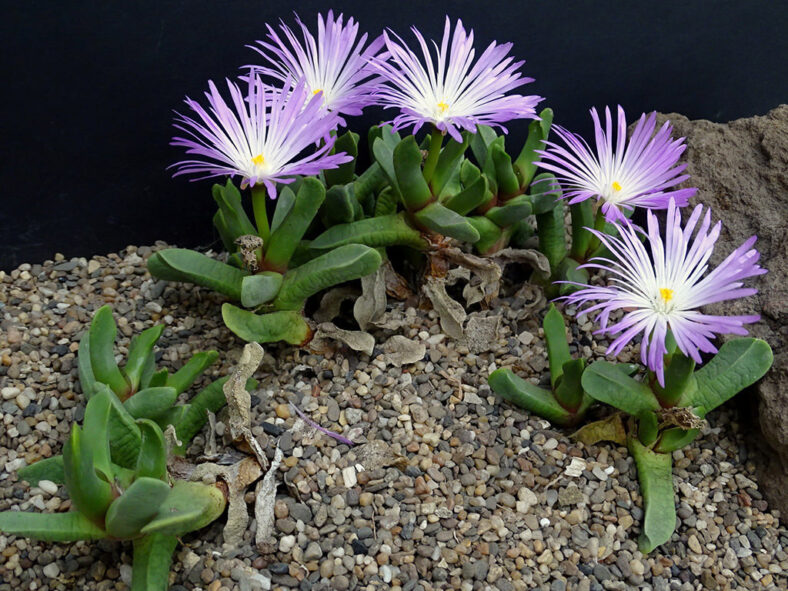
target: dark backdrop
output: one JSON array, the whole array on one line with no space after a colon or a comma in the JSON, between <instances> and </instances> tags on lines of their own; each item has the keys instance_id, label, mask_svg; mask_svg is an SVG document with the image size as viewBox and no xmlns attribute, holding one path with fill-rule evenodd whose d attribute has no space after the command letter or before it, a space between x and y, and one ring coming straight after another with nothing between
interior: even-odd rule
<instances>
[{"instance_id":1,"label":"dark backdrop","mask_svg":"<svg viewBox=\"0 0 788 591\"><path fill-rule=\"evenodd\" d=\"M720 121L760 114L788 100L787 3L779 1L548 1L434 0L402 1L338 0L330 4L316 1L294 3L251 0L133 0L129 2L0 0L0 62L4 85L0 97L0 268L8 270L23 262L37 262L61 252L68 256L87 256L160 239L186 247L212 242L210 181L191 183L182 178L172 179L165 168L182 154L170 146L172 109L181 108L184 95L199 97L209 80L234 75L257 55L244 45L263 37L263 24L284 17L292 25L291 6L311 25L317 12L332 7L360 19L362 28L375 35L386 25L411 40L407 27L415 23L427 37L441 35L444 15L461 18L476 31L477 42L513 41L516 57L528 60L524 72L537 79L526 91L547 97L542 105L554 108L557 122L582 133L590 131L589 106L621 103L632 118L646 110L679 111L690 117ZM520 144L525 124L516 121L510 127L513 145ZM357 131L381 118L379 111L351 124Z\"/></svg>"}]
</instances>

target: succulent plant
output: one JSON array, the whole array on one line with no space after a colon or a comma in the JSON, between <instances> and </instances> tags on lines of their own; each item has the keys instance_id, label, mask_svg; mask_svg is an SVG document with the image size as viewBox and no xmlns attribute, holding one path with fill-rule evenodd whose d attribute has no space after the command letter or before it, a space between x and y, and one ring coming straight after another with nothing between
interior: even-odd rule
<instances>
[{"instance_id":1,"label":"succulent plant","mask_svg":"<svg viewBox=\"0 0 788 591\"><path fill-rule=\"evenodd\" d=\"M206 421L208 411L216 412L227 403L222 387L228 378L217 379L185 404L176 404L176 400L219 355L213 351L197 354L172 375L165 369L156 372L154 347L163 332L163 324L147 329L132 339L126 362L121 368L117 365L113 351L117 328L108 305L95 312L90 328L81 339L78 357L80 384L87 401L82 427L74 425L61 455L39 461L20 470L18 476L34 485L43 480L65 485L74 510L65 513L45 514L12 511L0 512L0 531L45 541L64 542L107 538L132 541L134 546L133 591L162 591L167 589L170 559L179 536L203 527L221 515L226 505L225 494L217 486L171 479L167 471L168 453L181 453ZM163 432L170 426L175 430L175 445L170 451ZM250 380L246 388L256 385Z\"/></svg>"},{"instance_id":2,"label":"succulent plant","mask_svg":"<svg viewBox=\"0 0 788 591\"><path fill-rule=\"evenodd\" d=\"M283 341L293 344L301 344L311 339L311 331L301 311L308 297L330 286L364 276L375 271L381 262L380 255L372 248L358 244L348 244L313 257L304 250L302 239L319 212L326 198L326 189L318 179L311 177L283 188L279 192L270 226L260 224L264 214L257 214L258 228L253 225L243 208L240 193L231 181L213 187L213 195L219 206L214 223L230 256L227 264L190 249L168 249L157 252L148 260L148 268L153 276L166 280L193 283L218 291L244 307L225 302L222 308L222 315L227 327L244 340L262 342ZM257 211L266 206L264 202L257 205Z\"/></svg>"}]
</instances>

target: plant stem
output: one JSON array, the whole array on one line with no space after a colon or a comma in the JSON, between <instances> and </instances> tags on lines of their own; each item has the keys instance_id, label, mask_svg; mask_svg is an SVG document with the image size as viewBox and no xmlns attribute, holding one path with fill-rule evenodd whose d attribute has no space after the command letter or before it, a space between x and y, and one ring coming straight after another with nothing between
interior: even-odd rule
<instances>
[{"instance_id":1,"label":"plant stem","mask_svg":"<svg viewBox=\"0 0 788 591\"><path fill-rule=\"evenodd\" d=\"M423 175L426 182L429 183L435 171L440 153L443 140L443 133L435 127L433 127L427 156L423 166Z\"/></svg>"},{"instance_id":2,"label":"plant stem","mask_svg":"<svg viewBox=\"0 0 788 591\"><path fill-rule=\"evenodd\" d=\"M268 242L270 234L270 230L266 208L267 196L265 185L261 184L257 184L251 188L253 211L256 225L259 237L263 239L264 245L264 250Z\"/></svg>"}]
</instances>

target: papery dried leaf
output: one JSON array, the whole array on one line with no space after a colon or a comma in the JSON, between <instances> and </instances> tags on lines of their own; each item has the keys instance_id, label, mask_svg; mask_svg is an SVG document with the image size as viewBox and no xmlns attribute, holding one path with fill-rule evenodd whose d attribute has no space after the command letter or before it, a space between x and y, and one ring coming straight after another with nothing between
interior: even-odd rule
<instances>
[{"instance_id":1,"label":"papery dried leaf","mask_svg":"<svg viewBox=\"0 0 788 591\"><path fill-rule=\"evenodd\" d=\"M426 352L426 348L424 344L407 338L401 335L392 335L382 346L386 363L400 367L407 364L411 364L416 362L422 360Z\"/></svg>"},{"instance_id":2,"label":"papery dried leaf","mask_svg":"<svg viewBox=\"0 0 788 591\"><path fill-rule=\"evenodd\" d=\"M283 458L283 452L277 447L271 466L261 482L258 485L256 490L255 511L256 528L255 537L256 544L260 546L268 542L273 536L275 516L274 511L277 484L276 479L277 472Z\"/></svg>"},{"instance_id":3,"label":"papery dried leaf","mask_svg":"<svg viewBox=\"0 0 788 591\"><path fill-rule=\"evenodd\" d=\"M385 269L381 266L373 273L361 278L362 292L361 296L356 299L353 310L353 314L359 326L362 330L366 330L372 322L380 318L385 311L387 302L386 295L386 290Z\"/></svg>"},{"instance_id":4,"label":"papery dried leaf","mask_svg":"<svg viewBox=\"0 0 788 591\"><path fill-rule=\"evenodd\" d=\"M483 317L476 315L472 315L468 320L465 329L465 341L470 352L476 354L488 351L494 348L498 343L501 320L501 316L496 315Z\"/></svg>"},{"instance_id":5,"label":"papery dried leaf","mask_svg":"<svg viewBox=\"0 0 788 591\"><path fill-rule=\"evenodd\" d=\"M454 300L447 294L444 279L433 277L427 277L422 289L432 303L434 308L439 315L441 327L445 334L457 340L462 339L464 333L463 324L467 315L463 306Z\"/></svg>"},{"instance_id":6,"label":"papery dried leaf","mask_svg":"<svg viewBox=\"0 0 788 591\"><path fill-rule=\"evenodd\" d=\"M385 279L386 293L393 298L401 301L405 300L414 295L407 282L400 274L396 272L388 259L385 259L381 266L385 273Z\"/></svg>"},{"instance_id":7,"label":"papery dried leaf","mask_svg":"<svg viewBox=\"0 0 788 591\"><path fill-rule=\"evenodd\" d=\"M355 299L359 293L355 287L344 286L330 289L322 296L318 310L313 315L314 320L319 323L330 322L340 314L341 306L344 301Z\"/></svg>"},{"instance_id":8,"label":"papery dried leaf","mask_svg":"<svg viewBox=\"0 0 788 591\"><path fill-rule=\"evenodd\" d=\"M397 464L401 457L396 454L387 442L377 439L354 448L353 452L356 458L355 463L361 464L366 471L372 471Z\"/></svg>"},{"instance_id":9,"label":"papery dried leaf","mask_svg":"<svg viewBox=\"0 0 788 591\"><path fill-rule=\"evenodd\" d=\"M374 337L369 333L362 331L350 331L338 328L332 323L323 323L318 326L313 339L313 348L320 351L321 342L327 339L340 341L355 350L371 355L374 349L375 341Z\"/></svg>"},{"instance_id":10,"label":"papery dried leaf","mask_svg":"<svg viewBox=\"0 0 788 591\"><path fill-rule=\"evenodd\" d=\"M544 254L537 250L533 249L515 249L510 247L501 250L497 252L490 257L496 261L503 270L508 263L524 263L528 264L535 269L549 275L550 271L549 263Z\"/></svg>"},{"instance_id":11,"label":"papery dried leaf","mask_svg":"<svg viewBox=\"0 0 788 591\"><path fill-rule=\"evenodd\" d=\"M481 257L464 252L455 247L442 250L442 255L452 262L470 270L474 276L464 288L463 295L468 306L481 301L489 304L493 298L498 296L502 274L502 269L492 257Z\"/></svg>"},{"instance_id":12,"label":"papery dried leaf","mask_svg":"<svg viewBox=\"0 0 788 591\"><path fill-rule=\"evenodd\" d=\"M223 532L224 543L238 548L243 542L243 535L247 528L249 519L245 498L246 489L262 476L262 470L256 458L247 457L230 466L224 466L213 463L206 463L198 465L192 473L192 480L197 480L205 482L211 479L215 481L221 479L228 487L228 506L226 522Z\"/></svg>"},{"instance_id":13,"label":"papery dried leaf","mask_svg":"<svg viewBox=\"0 0 788 591\"><path fill-rule=\"evenodd\" d=\"M228 425L232 439L237 442L241 437L243 429L249 429L251 425L250 418L251 396L246 387L246 383L253 375L259 366L264 354L262 347L257 343L249 343L244 347L241 357L229 378L223 386L223 391L227 400L229 415Z\"/></svg>"},{"instance_id":14,"label":"papery dried leaf","mask_svg":"<svg viewBox=\"0 0 788 591\"><path fill-rule=\"evenodd\" d=\"M622 445L626 445L627 440L626 433L621 417L621 413L616 413L604 419L587 424L570 436L587 445L593 445L601 441L610 441Z\"/></svg>"},{"instance_id":15,"label":"papery dried leaf","mask_svg":"<svg viewBox=\"0 0 788 591\"><path fill-rule=\"evenodd\" d=\"M408 327L412 325L413 320L403 315L398 309L394 311L385 314L378 320L373 323L376 327L391 330L397 330L403 327Z\"/></svg>"},{"instance_id":16,"label":"papery dried leaf","mask_svg":"<svg viewBox=\"0 0 788 591\"><path fill-rule=\"evenodd\" d=\"M169 457L173 455L172 452L173 449L180 448L183 444L177 437L176 429L174 425L170 424L165 429L163 434L164 436L167 452L167 456Z\"/></svg>"}]
</instances>

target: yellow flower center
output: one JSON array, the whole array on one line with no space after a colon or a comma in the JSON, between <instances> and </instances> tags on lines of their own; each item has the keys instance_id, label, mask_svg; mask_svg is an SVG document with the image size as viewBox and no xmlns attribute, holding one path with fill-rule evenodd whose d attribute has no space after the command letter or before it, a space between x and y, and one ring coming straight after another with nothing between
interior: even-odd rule
<instances>
[{"instance_id":1,"label":"yellow flower center","mask_svg":"<svg viewBox=\"0 0 788 591\"><path fill-rule=\"evenodd\" d=\"M261 166L264 164L265 160L262 154L258 154L258 155L252 158L252 163L257 166Z\"/></svg>"},{"instance_id":2,"label":"yellow flower center","mask_svg":"<svg viewBox=\"0 0 788 591\"><path fill-rule=\"evenodd\" d=\"M660 296L664 303L666 304L672 300L674 292L672 289L666 288L660 288Z\"/></svg>"},{"instance_id":3,"label":"yellow flower center","mask_svg":"<svg viewBox=\"0 0 788 591\"><path fill-rule=\"evenodd\" d=\"M616 181L615 180L612 184L612 186L613 190L617 192L622 190L622 186Z\"/></svg>"},{"instance_id":4,"label":"yellow flower center","mask_svg":"<svg viewBox=\"0 0 788 591\"><path fill-rule=\"evenodd\" d=\"M313 91L313 95L315 95L323 91L321 90L323 89L319 88Z\"/></svg>"},{"instance_id":5,"label":"yellow flower center","mask_svg":"<svg viewBox=\"0 0 788 591\"><path fill-rule=\"evenodd\" d=\"M448 110L449 106L446 102L442 101L437 104L440 114L443 114Z\"/></svg>"}]
</instances>

